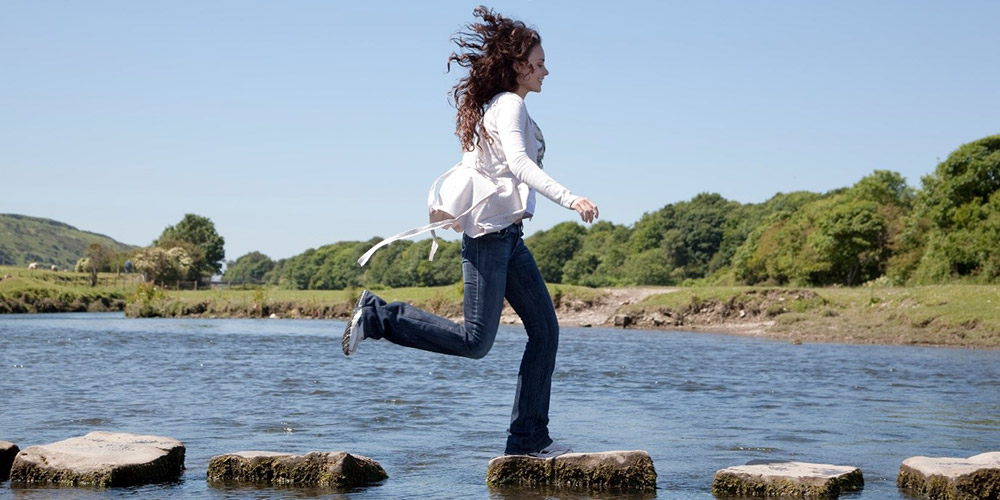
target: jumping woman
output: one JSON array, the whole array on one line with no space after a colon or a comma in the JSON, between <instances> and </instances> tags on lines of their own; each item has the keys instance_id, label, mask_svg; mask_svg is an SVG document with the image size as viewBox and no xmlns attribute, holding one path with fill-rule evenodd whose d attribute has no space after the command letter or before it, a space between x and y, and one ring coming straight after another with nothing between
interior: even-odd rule
<instances>
[{"instance_id":1,"label":"jumping woman","mask_svg":"<svg viewBox=\"0 0 1000 500\"><path fill-rule=\"evenodd\" d=\"M478 359L486 355L494 343L505 297L522 321L528 338L521 362L505 454L550 457L570 451L549 437L548 422L551 381L557 352L559 327L551 299L534 259L522 240L524 219L533 217L536 192L565 208L575 210L587 224L598 217L598 207L585 197L574 195L541 169L545 145L541 130L530 117L524 102L529 93L541 91L547 71L540 35L532 28L480 6L473 13L482 21L471 23L453 39L460 49L448 59L469 71L451 90L457 109L457 134L464 152L462 161L435 181L428 204L431 224L382 241L358 261L363 265L376 249L400 238L447 227L464 232L461 249L464 284L464 320L461 325L402 302L387 303L368 290L363 291L345 330L342 345L345 356L354 353L362 339L384 339L399 345L439 353Z\"/></svg>"}]
</instances>

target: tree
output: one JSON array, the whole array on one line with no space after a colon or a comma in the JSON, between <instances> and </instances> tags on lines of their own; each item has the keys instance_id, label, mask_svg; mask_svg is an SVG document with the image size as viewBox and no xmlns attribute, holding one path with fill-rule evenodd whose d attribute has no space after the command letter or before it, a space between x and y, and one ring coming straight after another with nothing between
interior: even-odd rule
<instances>
[{"instance_id":1,"label":"tree","mask_svg":"<svg viewBox=\"0 0 1000 500\"><path fill-rule=\"evenodd\" d=\"M266 255L258 251L254 251L237 258L235 262L231 261L227 263L226 270L223 276L225 280L231 281L257 283L262 283L266 274L272 270L275 266L275 262Z\"/></svg>"},{"instance_id":2,"label":"tree","mask_svg":"<svg viewBox=\"0 0 1000 500\"><path fill-rule=\"evenodd\" d=\"M193 260L184 248L179 246L167 249L156 247L148 247L141 250L134 256L134 264L137 271L142 274L145 280L157 283L169 283L184 279L193 264Z\"/></svg>"},{"instance_id":3,"label":"tree","mask_svg":"<svg viewBox=\"0 0 1000 500\"><path fill-rule=\"evenodd\" d=\"M843 202L834 204L818 221L818 229L808 237L808 244L815 249L823 270L808 277L812 284L826 285L836 283L852 286L881 276L888 256L888 223L879 215L878 206L875 202L848 199Z\"/></svg>"},{"instance_id":4,"label":"tree","mask_svg":"<svg viewBox=\"0 0 1000 500\"><path fill-rule=\"evenodd\" d=\"M922 178L923 185L914 202L915 207L902 236L903 255L907 256L895 268L902 279L910 278L919 283L930 283L959 278L968 278L981 281L994 281L1000 277L1000 169L1000 135L994 135L960 146L938 165L934 173Z\"/></svg>"},{"instance_id":5,"label":"tree","mask_svg":"<svg viewBox=\"0 0 1000 500\"><path fill-rule=\"evenodd\" d=\"M624 265L628 251L628 243L631 232L627 227L606 221L600 221L590 226L579 250L563 265L563 282L571 284L587 286L608 286L624 284Z\"/></svg>"},{"instance_id":6,"label":"tree","mask_svg":"<svg viewBox=\"0 0 1000 500\"><path fill-rule=\"evenodd\" d=\"M526 239L525 243L535 258L540 272L545 281L551 283L561 283L563 278L563 267L581 247L587 230L576 222L563 222L546 231L539 231Z\"/></svg>"},{"instance_id":7,"label":"tree","mask_svg":"<svg viewBox=\"0 0 1000 500\"><path fill-rule=\"evenodd\" d=\"M90 274L92 287L97 286L97 280L98 272L107 270L114 255L114 251L96 242L88 245L86 253L86 269Z\"/></svg>"},{"instance_id":8,"label":"tree","mask_svg":"<svg viewBox=\"0 0 1000 500\"><path fill-rule=\"evenodd\" d=\"M167 247L168 242L184 241L194 245L201 253L192 264L191 273L198 277L207 277L221 272L225 255L224 248L224 239L217 233L213 222L209 218L187 213L177 225L165 228L160 237L154 242L154 246L161 247Z\"/></svg>"}]
</instances>

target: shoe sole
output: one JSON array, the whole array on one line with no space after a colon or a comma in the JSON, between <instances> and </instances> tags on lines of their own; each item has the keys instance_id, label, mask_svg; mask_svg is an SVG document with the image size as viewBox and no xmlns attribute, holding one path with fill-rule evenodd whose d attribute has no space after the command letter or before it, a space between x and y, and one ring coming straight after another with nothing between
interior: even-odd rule
<instances>
[{"instance_id":1,"label":"shoe sole","mask_svg":"<svg viewBox=\"0 0 1000 500\"><path fill-rule=\"evenodd\" d=\"M358 313L362 306L363 301L368 293L371 293L367 290L364 290L361 294L351 314L351 318L347 323L342 339L342 350L345 356L349 356L352 352L350 348L351 338L351 332L358 319Z\"/></svg>"}]
</instances>

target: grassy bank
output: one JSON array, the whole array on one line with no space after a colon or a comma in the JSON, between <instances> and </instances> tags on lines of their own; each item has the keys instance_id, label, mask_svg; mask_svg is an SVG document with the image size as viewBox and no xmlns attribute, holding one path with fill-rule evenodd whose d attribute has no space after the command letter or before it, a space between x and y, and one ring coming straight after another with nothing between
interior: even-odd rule
<instances>
[{"instance_id":1,"label":"grassy bank","mask_svg":"<svg viewBox=\"0 0 1000 500\"><path fill-rule=\"evenodd\" d=\"M1000 285L937 285L918 287L792 289L788 288L728 287L685 288L672 293L652 295L639 303L622 307L618 314L628 317L632 324L642 327L712 330L784 338L794 341L927 345L1000 348Z\"/></svg>"},{"instance_id":2,"label":"grassy bank","mask_svg":"<svg viewBox=\"0 0 1000 500\"><path fill-rule=\"evenodd\" d=\"M38 270L0 266L0 313L79 312L118 311L123 310L128 300L134 295L137 284L134 277L104 273L98 276L97 286L90 287L90 276L86 274L60 271Z\"/></svg>"},{"instance_id":3,"label":"grassy bank","mask_svg":"<svg viewBox=\"0 0 1000 500\"><path fill-rule=\"evenodd\" d=\"M793 342L839 342L1000 348L1000 285L942 285L900 288L886 287L840 288L698 287L667 290L631 289L594 289L569 285L548 285L561 322L566 325L623 325L631 327L727 332L786 339ZM175 291L160 289L137 282L135 277L101 273L97 287L90 287L90 277L85 274L0 267L0 288L0 313L16 313L124 310L129 317L262 317L344 319L350 313L361 289L334 291L305 291L272 289ZM383 289L376 292L387 301L403 301L454 319L462 315L462 288L458 284L440 287ZM517 320L509 309L505 313L505 320Z\"/></svg>"},{"instance_id":4,"label":"grassy bank","mask_svg":"<svg viewBox=\"0 0 1000 500\"><path fill-rule=\"evenodd\" d=\"M129 302L125 309L127 315L134 317L236 317L261 318L273 315L282 318L309 318L342 319L347 317L352 310L361 292L360 288L329 291L311 291L274 289L234 290L166 291L144 286L138 288L134 299ZM400 301L407 302L434 313L448 317L459 317L462 313L462 287L457 284L438 287L379 289L374 291L387 302ZM550 285L549 290L557 307L570 309L586 307L598 301L604 294L600 291L584 287L564 285Z\"/></svg>"}]
</instances>

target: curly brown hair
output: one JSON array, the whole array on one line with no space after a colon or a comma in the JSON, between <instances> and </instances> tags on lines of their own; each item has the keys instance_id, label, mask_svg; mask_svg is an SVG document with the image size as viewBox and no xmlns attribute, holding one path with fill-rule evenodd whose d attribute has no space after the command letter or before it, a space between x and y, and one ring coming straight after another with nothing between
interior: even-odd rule
<instances>
[{"instance_id":1,"label":"curly brown hair","mask_svg":"<svg viewBox=\"0 0 1000 500\"><path fill-rule=\"evenodd\" d=\"M452 37L452 41L459 46L460 52L451 54L448 60L448 71L452 62L468 70L467 76L461 78L452 89L452 99L457 108L456 131L464 150L473 151L480 137L487 137L482 121L486 104L498 93L517 89L517 74L514 63L525 62L531 49L542 42L537 31L526 26L523 22L507 18L481 5L474 10L473 15L483 21L468 24L465 29Z\"/></svg>"}]
</instances>

